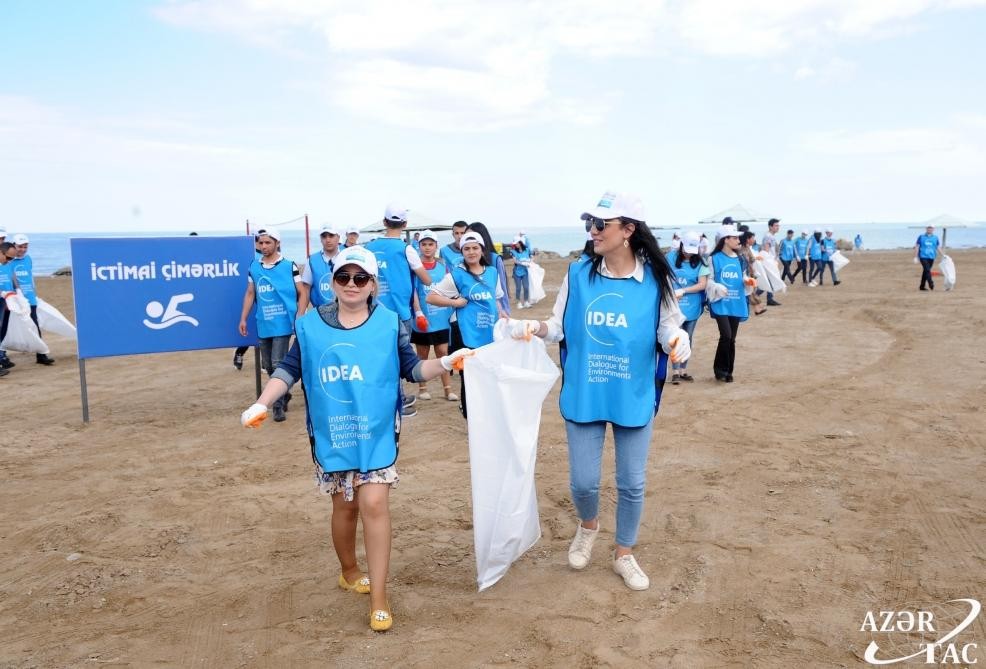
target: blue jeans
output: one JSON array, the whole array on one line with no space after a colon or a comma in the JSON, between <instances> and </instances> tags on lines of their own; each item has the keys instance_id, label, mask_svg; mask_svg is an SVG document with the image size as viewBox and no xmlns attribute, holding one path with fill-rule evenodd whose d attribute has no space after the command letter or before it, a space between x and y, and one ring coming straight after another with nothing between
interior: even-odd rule
<instances>
[{"instance_id":1,"label":"blue jeans","mask_svg":"<svg viewBox=\"0 0 986 669\"><path fill-rule=\"evenodd\" d=\"M289 335L259 338L259 345L261 356L261 365L268 375L272 374L286 354L288 350L292 335Z\"/></svg>"},{"instance_id":2,"label":"blue jeans","mask_svg":"<svg viewBox=\"0 0 986 669\"><path fill-rule=\"evenodd\" d=\"M529 302L529 275L526 274L522 276L515 275L513 276L515 287L515 291L516 299L520 302Z\"/></svg>"},{"instance_id":3,"label":"blue jeans","mask_svg":"<svg viewBox=\"0 0 986 669\"><path fill-rule=\"evenodd\" d=\"M653 419L641 428L625 428L612 425L615 443L616 483L618 494L616 517L616 544L625 547L633 547L636 542L643 506L646 477L646 470ZM577 423L566 420L570 470L570 487L573 501L579 518L584 521L598 518L599 492L603 447L607 422Z\"/></svg>"},{"instance_id":4,"label":"blue jeans","mask_svg":"<svg viewBox=\"0 0 986 669\"><path fill-rule=\"evenodd\" d=\"M693 336L697 325L698 319L686 321L680 327L687 332L689 337L689 344L693 346ZM672 368L676 371L680 370L683 371L686 369L688 360L680 363L672 363Z\"/></svg>"}]
</instances>

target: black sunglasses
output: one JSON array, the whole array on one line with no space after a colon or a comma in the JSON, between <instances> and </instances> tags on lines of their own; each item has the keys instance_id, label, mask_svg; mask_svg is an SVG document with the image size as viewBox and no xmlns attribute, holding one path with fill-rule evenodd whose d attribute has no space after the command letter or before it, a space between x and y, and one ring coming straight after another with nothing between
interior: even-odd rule
<instances>
[{"instance_id":1,"label":"black sunglasses","mask_svg":"<svg viewBox=\"0 0 986 669\"><path fill-rule=\"evenodd\" d=\"M585 231L589 232L593 226L594 226L597 231L602 232L606 228L607 220L589 216L584 217L585 223Z\"/></svg>"},{"instance_id":2,"label":"black sunglasses","mask_svg":"<svg viewBox=\"0 0 986 669\"><path fill-rule=\"evenodd\" d=\"M333 277L334 282L341 286L347 286L350 282L351 279L358 289L366 286L372 275L361 272L354 274L344 271L338 271Z\"/></svg>"}]
</instances>

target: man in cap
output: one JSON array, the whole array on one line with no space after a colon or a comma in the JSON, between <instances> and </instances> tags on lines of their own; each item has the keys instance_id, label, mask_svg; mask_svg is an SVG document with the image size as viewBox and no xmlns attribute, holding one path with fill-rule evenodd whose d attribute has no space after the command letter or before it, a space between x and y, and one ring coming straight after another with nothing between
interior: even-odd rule
<instances>
[{"instance_id":1,"label":"man in cap","mask_svg":"<svg viewBox=\"0 0 986 669\"><path fill-rule=\"evenodd\" d=\"M15 234L12 239L16 253L15 257L11 262L19 287L30 306L30 316L38 330L38 336L42 336L37 314L38 299L33 274L33 259L28 255L29 239L25 234ZM54 360L46 354L38 353L36 357L36 363L48 366L54 364Z\"/></svg>"},{"instance_id":2,"label":"man in cap","mask_svg":"<svg viewBox=\"0 0 986 669\"><path fill-rule=\"evenodd\" d=\"M452 230L453 241L442 248L440 252L440 257L446 264L451 269L463 263L463 256L459 244L460 239L467 230L469 224L465 221L460 220L453 223Z\"/></svg>"},{"instance_id":3,"label":"man in cap","mask_svg":"<svg viewBox=\"0 0 986 669\"><path fill-rule=\"evenodd\" d=\"M829 268L833 283L836 286L842 282L838 280L834 267L834 263L831 259L832 255L837 251L836 241L833 237L833 228L826 228L825 233L825 237L822 241L823 253L823 260L825 265Z\"/></svg>"},{"instance_id":4,"label":"man in cap","mask_svg":"<svg viewBox=\"0 0 986 669\"><path fill-rule=\"evenodd\" d=\"M931 272L933 264L939 252L940 242L938 238L934 233L934 227L930 225L926 227L926 232L918 237L915 244L914 249L915 254L914 258L915 262L920 262L922 266L922 275L919 290L924 291L929 289L934 291L934 283Z\"/></svg>"},{"instance_id":5,"label":"man in cap","mask_svg":"<svg viewBox=\"0 0 986 669\"><path fill-rule=\"evenodd\" d=\"M262 364L268 375L272 373L287 352L294 329L294 322L300 306L300 273L295 263L282 257L280 253L280 233L276 230L269 230L258 234L258 244L262 257L252 263L249 270L247 288L244 296L239 329L241 336L248 336L247 318L253 305L257 303L256 317ZM284 421L290 394L286 394L273 405L273 419L278 422Z\"/></svg>"},{"instance_id":6,"label":"man in cap","mask_svg":"<svg viewBox=\"0 0 986 669\"><path fill-rule=\"evenodd\" d=\"M359 241L360 233L358 228L351 226L346 230L346 241L342 248L349 248L358 245Z\"/></svg>"},{"instance_id":7,"label":"man in cap","mask_svg":"<svg viewBox=\"0 0 986 669\"><path fill-rule=\"evenodd\" d=\"M302 288L299 303L298 316L303 315L310 304L316 308L333 300L334 296L332 285L333 262L340 251L340 237L339 230L331 224L327 224L321 227L320 238L322 246L321 250L311 255L301 275Z\"/></svg>"},{"instance_id":8,"label":"man in cap","mask_svg":"<svg viewBox=\"0 0 986 669\"><path fill-rule=\"evenodd\" d=\"M429 286L432 282L431 276L425 268L417 251L403 240L403 231L407 224L407 209L392 203L385 210L384 222L385 231L383 236L369 242L365 247L376 256L379 274L377 299L387 308L397 313L400 320L406 325L408 332L412 330L413 313L412 308L413 290L412 275L416 276L422 285ZM405 417L411 417L417 412L411 408L417 397L409 394L405 399Z\"/></svg>"}]
</instances>

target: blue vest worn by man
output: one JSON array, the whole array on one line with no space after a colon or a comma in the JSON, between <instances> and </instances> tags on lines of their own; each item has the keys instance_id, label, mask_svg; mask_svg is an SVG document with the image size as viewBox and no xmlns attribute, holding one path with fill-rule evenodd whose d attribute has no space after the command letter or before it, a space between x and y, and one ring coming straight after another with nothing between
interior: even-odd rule
<instances>
[{"instance_id":1,"label":"blue vest worn by man","mask_svg":"<svg viewBox=\"0 0 986 669\"><path fill-rule=\"evenodd\" d=\"M325 472L359 471L366 472L392 466L398 457L395 424L400 408L399 401L400 368L397 350L399 327L398 315L378 304L364 324L348 330L327 325L317 310L310 311L298 320L296 333L301 355L301 366L309 417L309 428L313 458Z\"/></svg>"},{"instance_id":2,"label":"blue vest worn by man","mask_svg":"<svg viewBox=\"0 0 986 669\"><path fill-rule=\"evenodd\" d=\"M794 239L783 238L779 243L779 257L781 261L787 262L792 261L795 257L795 246L796 244Z\"/></svg>"},{"instance_id":3,"label":"blue vest worn by man","mask_svg":"<svg viewBox=\"0 0 986 669\"><path fill-rule=\"evenodd\" d=\"M649 267L645 266L643 283L631 278L615 279L592 273L592 262L571 263L568 272L568 294L563 323L564 332L563 381L560 397L560 412L566 420L580 423L606 421L628 428L645 426L657 411L666 370L667 357L657 342L657 329L660 318L660 298L657 283Z\"/></svg>"},{"instance_id":4,"label":"blue vest worn by man","mask_svg":"<svg viewBox=\"0 0 986 669\"><path fill-rule=\"evenodd\" d=\"M461 250L456 250L451 243L441 249L439 254L441 259L444 260L448 267L453 268L462 264L464 259Z\"/></svg>"},{"instance_id":5,"label":"blue vest worn by man","mask_svg":"<svg viewBox=\"0 0 986 669\"><path fill-rule=\"evenodd\" d=\"M457 309L456 314L463 342L468 348L478 348L493 341L493 330L498 314L496 299L496 289L498 281L498 274L495 267L487 266L479 278L460 266L452 269L452 276L461 296L467 298L468 302L465 306Z\"/></svg>"},{"instance_id":6,"label":"blue vest worn by man","mask_svg":"<svg viewBox=\"0 0 986 669\"><path fill-rule=\"evenodd\" d=\"M402 321L408 321L412 316L411 308L412 288L411 273L406 254L406 244L402 239L382 237L368 243L365 247L375 255L379 269L377 298L385 307L397 313Z\"/></svg>"},{"instance_id":7,"label":"blue vest worn by man","mask_svg":"<svg viewBox=\"0 0 986 669\"><path fill-rule=\"evenodd\" d=\"M809 242L808 238L802 237L794 240L795 250L795 255L798 260L806 259L806 254Z\"/></svg>"},{"instance_id":8,"label":"blue vest worn by man","mask_svg":"<svg viewBox=\"0 0 986 669\"><path fill-rule=\"evenodd\" d=\"M332 288L332 281L333 261L325 261L324 254L320 251L309 256L309 266L313 282L310 291L310 301L314 308L330 302L336 298Z\"/></svg>"},{"instance_id":9,"label":"blue vest worn by man","mask_svg":"<svg viewBox=\"0 0 986 669\"><path fill-rule=\"evenodd\" d=\"M20 289L31 306L37 306L37 295L33 277L33 262L29 255L25 255L23 258L15 259L10 261Z\"/></svg>"},{"instance_id":10,"label":"blue vest worn by man","mask_svg":"<svg viewBox=\"0 0 986 669\"><path fill-rule=\"evenodd\" d=\"M258 336L262 338L290 335L294 330L294 323L297 310L297 294L294 280L293 263L289 260L281 258L272 268L265 268L260 261L254 261L250 268L250 275L254 282L257 308L256 313Z\"/></svg>"},{"instance_id":11,"label":"blue vest worn by man","mask_svg":"<svg viewBox=\"0 0 986 669\"><path fill-rule=\"evenodd\" d=\"M935 259L939 245L939 241L936 235L925 233L918 237L917 242L919 249L919 257L926 259Z\"/></svg>"},{"instance_id":12,"label":"blue vest worn by man","mask_svg":"<svg viewBox=\"0 0 986 669\"><path fill-rule=\"evenodd\" d=\"M7 263L0 265L0 294L14 291L14 266L12 262L8 261Z\"/></svg>"},{"instance_id":13,"label":"blue vest worn by man","mask_svg":"<svg viewBox=\"0 0 986 669\"><path fill-rule=\"evenodd\" d=\"M449 329L449 320L453 311L451 307L441 307L426 303L429 287L423 284L414 276L414 284L422 310L428 320L428 327L425 331L418 328L416 320L411 324L414 332L435 332ZM432 280L432 285L437 284L448 272L446 265L441 260L437 260L434 267L430 270L426 269Z\"/></svg>"},{"instance_id":14,"label":"blue vest worn by man","mask_svg":"<svg viewBox=\"0 0 986 669\"><path fill-rule=\"evenodd\" d=\"M697 285L702 264L697 265L693 268L688 259L682 259L681 268L676 266L679 251L672 251L667 255L667 259L673 271L675 288L682 289ZM679 307L686 321L690 321L698 319L702 313L704 297L704 292L691 292L683 295L678 302Z\"/></svg>"},{"instance_id":15,"label":"blue vest worn by man","mask_svg":"<svg viewBox=\"0 0 986 669\"><path fill-rule=\"evenodd\" d=\"M724 297L709 304L711 316L729 316L736 317L743 321L747 320L749 313L749 308L745 291L743 265L738 257L731 258L724 253L720 252L712 255L710 259L712 266L712 280L728 287L728 294Z\"/></svg>"}]
</instances>

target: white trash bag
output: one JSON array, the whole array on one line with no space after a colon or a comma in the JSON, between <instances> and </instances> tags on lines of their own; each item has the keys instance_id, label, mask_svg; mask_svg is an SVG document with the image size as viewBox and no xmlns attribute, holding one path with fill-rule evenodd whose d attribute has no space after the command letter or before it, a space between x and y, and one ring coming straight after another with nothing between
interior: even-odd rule
<instances>
[{"instance_id":1,"label":"white trash bag","mask_svg":"<svg viewBox=\"0 0 986 669\"><path fill-rule=\"evenodd\" d=\"M466 358L464 376L468 400L468 425L474 532L478 587L481 591L491 586L504 576L511 564L538 541L541 535L534 478L538 436L542 403L560 374L559 370L546 352L544 342L536 336L527 341L504 337L507 320L500 320L495 329L496 342L476 349L474 356Z\"/></svg>"},{"instance_id":2,"label":"white trash bag","mask_svg":"<svg viewBox=\"0 0 986 669\"><path fill-rule=\"evenodd\" d=\"M17 293L6 298L7 308L10 312L7 331L4 339L0 344L0 349L7 351L19 351L28 353L49 354L49 348L39 335L37 327L30 317L30 305L19 290Z\"/></svg>"},{"instance_id":3,"label":"white trash bag","mask_svg":"<svg viewBox=\"0 0 986 669\"><path fill-rule=\"evenodd\" d=\"M707 301L711 303L716 302L725 297L728 296L729 290L725 284L718 283L709 278L707 281L705 292Z\"/></svg>"},{"instance_id":4,"label":"white trash bag","mask_svg":"<svg viewBox=\"0 0 986 669\"><path fill-rule=\"evenodd\" d=\"M37 314L40 327L44 331L56 334L72 340L77 340L77 334L75 326L63 316L59 310L42 299L38 297Z\"/></svg>"},{"instance_id":5,"label":"white trash bag","mask_svg":"<svg viewBox=\"0 0 986 669\"><path fill-rule=\"evenodd\" d=\"M539 265L533 261L527 266L529 281L529 296L531 304L535 304L545 298L546 294L543 288L543 280L545 273L544 269Z\"/></svg>"},{"instance_id":6,"label":"white trash bag","mask_svg":"<svg viewBox=\"0 0 986 669\"><path fill-rule=\"evenodd\" d=\"M944 278L944 289L947 291L951 290L955 285L956 281L956 272L953 260L947 255L943 255L939 264L939 268Z\"/></svg>"},{"instance_id":7,"label":"white trash bag","mask_svg":"<svg viewBox=\"0 0 986 669\"><path fill-rule=\"evenodd\" d=\"M833 263L833 268L837 273L841 271L842 268L849 264L850 260L838 250L830 254L829 260Z\"/></svg>"}]
</instances>

